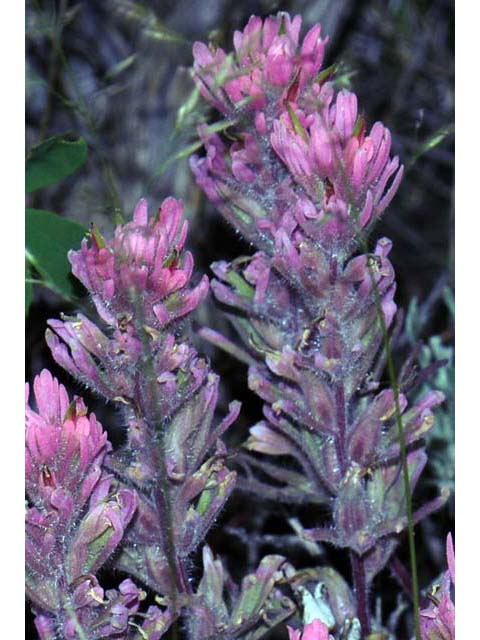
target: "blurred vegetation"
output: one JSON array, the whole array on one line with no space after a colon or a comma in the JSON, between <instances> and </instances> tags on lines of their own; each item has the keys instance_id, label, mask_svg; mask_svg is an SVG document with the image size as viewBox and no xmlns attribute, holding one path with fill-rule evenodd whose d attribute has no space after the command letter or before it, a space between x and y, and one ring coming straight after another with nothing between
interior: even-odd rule
<instances>
[{"instance_id":1,"label":"blurred vegetation","mask_svg":"<svg viewBox=\"0 0 480 640\"><path fill-rule=\"evenodd\" d=\"M150 0L134 2L126 0L27 0L26 17L26 155L30 160L50 143L44 141L83 139L88 149L83 162L50 183L37 175L41 188L29 192L26 205L85 228L93 221L102 233L109 233L120 220L128 219L139 196L147 197L153 209L170 193L183 199L192 224L189 239L199 273L208 273L211 261L231 258L251 250L222 220L196 188L186 160L198 143L195 130L208 116L194 88L189 71L192 42L209 39L229 48L234 29L241 28L252 13L264 15L281 10L302 14L305 30L317 21L330 39L324 65L341 64L343 83L355 90L367 123L380 119L392 130L394 150L408 169L399 192L374 235L391 237L394 244L392 259L397 273L397 299L404 308L410 307L406 332L399 341L404 351L420 338L428 341L419 357L425 367L437 358L452 360L454 332L450 304L441 293L451 284L453 265L453 67L453 2L446 0ZM262 553L286 551L299 568L325 562L298 543L287 523L288 516L306 523L312 516L305 508L293 513L277 506L275 514L265 502L251 509L251 498L237 493L224 514L224 524L211 534L210 544L223 555L234 577L252 569ZM29 380L46 365L71 387L71 381L54 365L43 340L46 320L76 306L59 287L31 287L31 281L48 279L48 270L28 260L27 294L33 299L27 320L26 375ZM246 388L245 369L232 358L216 352L203 341L198 346L211 357L214 367L223 377L223 405L234 397L244 401L242 415L231 443L233 447L244 439L248 426L260 417L261 404ZM452 380L451 363L424 384L437 385L450 394L433 437L429 476L433 482L453 482ZM417 538L423 587L444 568L444 534L453 528L453 508L443 510L419 528ZM383 618L402 615L407 596L397 596L399 585L387 571L375 586L383 593ZM231 330L210 302L202 307L194 325L206 325L228 334ZM112 409L87 396L88 402L106 426L118 426L118 417ZM348 574L342 554L329 553L329 559ZM418 501L431 494L428 485L418 492ZM407 559L403 546L398 554L401 561Z\"/></svg>"}]
</instances>

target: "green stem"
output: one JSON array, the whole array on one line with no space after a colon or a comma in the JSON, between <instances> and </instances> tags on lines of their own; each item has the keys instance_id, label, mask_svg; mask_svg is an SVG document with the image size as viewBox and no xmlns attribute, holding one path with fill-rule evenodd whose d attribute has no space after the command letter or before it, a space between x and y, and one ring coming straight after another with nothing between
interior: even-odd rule
<instances>
[{"instance_id":1,"label":"green stem","mask_svg":"<svg viewBox=\"0 0 480 640\"><path fill-rule=\"evenodd\" d=\"M165 432L167 428L165 416L160 413L157 400L158 394L158 385L156 378L152 348L148 335L144 328L144 323L141 300L136 300L138 319L136 326L137 335L141 337L143 352L143 369L140 376L145 382L145 393L140 392L137 403L141 413L139 417L146 427L145 439L148 449L144 454L153 456L153 460L157 475L155 487L153 492L164 549L167 560L170 576L171 591L170 596L174 612L179 613L179 594L191 592L183 560L177 552L174 531L174 523L171 490L171 486L166 463L166 453Z\"/></svg>"},{"instance_id":2,"label":"green stem","mask_svg":"<svg viewBox=\"0 0 480 640\"><path fill-rule=\"evenodd\" d=\"M389 334L373 269L373 265L367 259L367 264L371 279L374 295L374 299L383 336L384 347L386 356L388 373L394 396L395 419L399 436L401 464L403 473L407 520L408 520L408 538L410 562L412 585L412 595L414 615L415 640L421 640L419 609L419 594L413 512L410 480L408 468L406 441L400 405L400 389L393 359ZM368 246L361 230L360 236L364 253L368 255Z\"/></svg>"},{"instance_id":3,"label":"green stem","mask_svg":"<svg viewBox=\"0 0 480 640\"><path fill-rule=\"evenodd\" d=\"M47 102L41 120L39 132L39 143L43 140L47 133L48 129L52 106L53 85L54 86L57 73L58 50L61 46L61 40L63 29L63 23L68 4L68 0L60 0L58 12L56 19L56 23L53 29L52 40L52 46L50 52L49 59L47 83Z\"/></svg>"},{"instance_id":4,"label":"green stem","mask_svg":"<svg viewBox=\"0 0 480 640\"><path fill-rule=\"evenodd\" d=\"M113 169L106 154L103 149L102 144L86 102L82 94L78 89L76 84L75 75L67 59L59 41L53 40L52 44L55 51L56 58L59 59L67 75L70 79L76 95L76 110L84 120L89 130L94 142L94 148L97 154L101 168L103 177L108 189L112 203L114 223L118 225L125 223L125 219L119 190Z\"/></svg>"}]
</instances>

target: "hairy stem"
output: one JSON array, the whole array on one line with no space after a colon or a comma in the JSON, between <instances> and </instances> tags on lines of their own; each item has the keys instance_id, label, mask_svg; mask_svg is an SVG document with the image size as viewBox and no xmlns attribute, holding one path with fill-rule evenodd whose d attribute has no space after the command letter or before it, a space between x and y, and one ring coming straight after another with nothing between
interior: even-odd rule
<instances>
[{"instance_id":1,"label":"hairy stem","mask_svg":"<svg viewBox=\"0 0 480 640\"><path fill-rule=\"evenodd\" d=\"M345 388L341 377L335 382L335 400L336 422L336 437L335 439L340 471L343 477L348 467L346 449L346 438L347 422L345 402ZM330 270L329 277L332 295L338 278L338 262L336 257L332 256L330 260ZM342 337L339 333L338 338L339 347L336 356L342 363L343 353L343 342Z\"/></svg>"},{"instance_id":2,"label":"hairy stem","mask_svg":"<svg viewBox=\"0 0 480 640\"><path fill-rule=\"evenodd\" d=\"M347 469L348 465L346 450L346 419L345 396L344 386L342 380L336 383L335 394L336 416L336 423L338 436L337 437L337 450L339 461L340 470L343 477Z\"/></svg>"},{"instance_id":3,"label":"hairy stem","mask_svg":"<svg viewBox=\"0 0 480 640\"><path fill-rule=\"evenodd\" d=\"M154 466L156 470L156 479L154 491L154 498L159 524L162 534L162 541L168 564L170 575L172 606L173 610L177 612L179 594L187 592L189 584L183 562L176 550L174 531L173 514L170 491L170 483L166 463L165 431L168 427L164 416L160 414L157 400L158 388L151 345L147 333L143 330L142 306L138 300L139 316L137 324L137 331L142 340L143 357L143 369L139 376L143 383L143 388L138 395L138 405L143 415L139 416L146 426L145 438L148 448L143 448L144 455L153 456Z\"/></svg>"},{"instance_id":4,"label":"hairy stem","mask_svg":"<svg viewBox=\"0 0 480 640\"><path fill-rule=\"evenodd\" d=\"M157 475L154 492L155 505L162 534L162 542L170 573L172 607L176 612L179 594L186 591L186 586L188 582L181 558L176 553L174 532L173 517L168 474L165 460L166 452L164 433L166 428L165 421L159 414L155 401L156 395L156 383L152 357L148 356L145 361L145 367L144 374L148 384L147 397L153 399L152 406L145 402L139 403L143 413L143 418L147 427L147 440L150 440L151 452L154 459L154 467Z\"/></svg>"},{"instance_id":5,"label":"hairy stem","mask_svg":"<svg viewBox=\"0 0 480 640\"><path fill-rule=\"evenodd\" d=\"M352 551L351 550L350 555L352 570L353 583L356 600L357 612L358 619L359 619L363 635L367 635L371 632L370 616L368 600L368 588L365 571L364 558Z\"/></svg>"}]
</instances>

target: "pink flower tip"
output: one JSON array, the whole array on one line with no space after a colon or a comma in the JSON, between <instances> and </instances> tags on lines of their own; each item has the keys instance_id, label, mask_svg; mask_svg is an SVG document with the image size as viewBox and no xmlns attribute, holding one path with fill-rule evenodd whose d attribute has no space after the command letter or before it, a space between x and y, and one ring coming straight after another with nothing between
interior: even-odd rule
<instances>
[{"instance_id":1,"label":"pink flower tip","mask_svg":"<svg viewBox=\"0 0 480 640\"><path fill-rule=\"evenodd\" d=\"M147 200L141 199L136 205L131 222L118 226L112 240L104 240L94 229L91 233L91 244L84 240L80 250L70 252L69 257L74 274L90 292L98 312L104 321L115 327L138 315L138 307L142 307L143 323L156 329L160 329L167 324L187 314L203 300L208 290L204 280L193 289L190 282L193 270L193 257L184 247L188 226L187 221L182 221L184 204L179 200L168 196L163 202L156 215L149 218Z\"/></svg>"},{"instance_id":2,"label":"pink flower tip","mask_svg":"<svg viewBox=\"0 0 480 640\"><path fill-rule=\"evenodd\" d=\"M328 627L319 619L316 619L305 625L303 631L297 630L287 626L287 628L289 635L289 640L333 640L332 636L329 633Z\"/></svg>"},{"instance_id":3,"label":"pink flower tip","mask_svg":"<svg viewBox=\"0 0 480 640\"><path fill-rule=\"evenodd\" d=\"M69 507L72 499L67 496L73 496L80 502L85 500L98 482L101 462L111 446L107 439L107 435L93 413L87 416L87 411L82 399L76 396L71 403L65 388L45 368L34 380L34 395L37 407L37 412L28 405L29 397L26 398L26 447L25 451L26 487L29 497L35 502L39 501L57 508Z\"/></svg>"}]
</instances>

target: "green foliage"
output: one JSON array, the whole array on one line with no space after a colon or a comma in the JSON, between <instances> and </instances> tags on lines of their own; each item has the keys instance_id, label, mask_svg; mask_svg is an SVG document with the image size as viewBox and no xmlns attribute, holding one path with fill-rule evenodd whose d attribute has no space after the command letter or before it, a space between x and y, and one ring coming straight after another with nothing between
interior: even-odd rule
<instances>
[{"instance_id":1,"label":"green foliage","mask_svg":"<svg viewBox=\"0 0 480 640\"><path fill-rule=\"evenodd\" d=\"M157 169L154 174L154 178L161 176L172 164L181 159L190 157L192 154L203 146L203 142L201 140L197 140L169 156ZM204 131L205 135L210 135L208 134L223 132L235 124L237 120L228 119L222 120L206 127ZM152 182L149 185L150 188Z\"/></svg>"},{"instance_id":2,"label":"green foliage","mask_svg":"<svg viewBox=\"0 0 480 640\"><path fill-rule=\"evenodd\" d=\"M139 2L135 2L128 0L121 0L117 6L117 10L122 13L129 22L137 23L142 27L142 31L145 37L153 40L171 42L178 44L188 44L188 42L182 35L167 27L157 16L155 11L149 7L144 5Z\"/></svg>"},{"instance_id":3,"label":"green foliage","mask_svg":"<svg viewBox=\"0 0 480 640\"><path fill-rule=\"evenodd\" d=\"M84 227L76 222L64 219L49 211L26 208L26 232L25 311L27 316L33 295L33 269L42 277L43 284L69 300L75 297L75 285L70 276L70 265L67 259L67 254L70 249L78 246L86 231ZM65 140L65 133L47 139L30 150L26 160L26 189L27 195L40 189L56 183L72 174L85 163L87 155L87 144L83 138L73 141Z\"/></svg>"},{"instance_id":4,"label":"green foliage","mask_svg":"<svg viewBox=\"0 0 480 640\"><path fill-rule=\"evenodd\" d=\"M440 128L436 131L424 142L419 145L415 150L408 164L408 169L411 169L418 159L422 156L441 144L445 138L453 134L455 125L451 124Z\"/></svg>"},{"instance_id":5,"label":"green foliage","mask_svg":"<svg viewBox=\"0 0 480 640\"><path fill-rule=\"evenodd\" d=\"M137 54L133 54L125 58L108 70L105 76L105 80L112 80L114 79L132 66L137 60Z\"/></svg>"},{"instance_id":6,"label":"green foliage","mask_svg":"<svg viewBox=\"0 0 480 640\"><path fill-rule=\"evenodd\" d=\"M87 230L79 223L63 218L49 211L26 208L26 256L29 263L40 274L46 285L64 297L71 299L76 297L74 282L70 275L71 268L66 255L70 249L78 247ZM31 298L31 283L29 292L26 285L26 305L28 311L28 305Z\"/></svg>"},{"instance_id":7,"label":"green foliage","mask_svg":"<svg viewBox=\"0 0 480 640\"><path fill-rule=\"evenodd\" d=\"M48 139L31 149L26 161L26 192L31 193L39 189L58 182L72 174L85 163L87 155L87 144L83 138L73 141L65 140L65 133Z\"/></svg>"}]
</instances>

